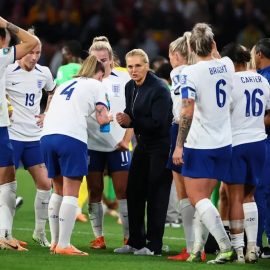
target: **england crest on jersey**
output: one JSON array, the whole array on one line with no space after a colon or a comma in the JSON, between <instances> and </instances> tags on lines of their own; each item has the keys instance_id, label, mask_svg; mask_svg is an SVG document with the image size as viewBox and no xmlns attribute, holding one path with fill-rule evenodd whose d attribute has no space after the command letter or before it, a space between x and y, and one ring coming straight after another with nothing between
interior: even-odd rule
<instances>
[{"instance_id":1,"label":"england crest on jersey","mask_svg":"<svg viewBox=\"0 0 270 270\"><path fill-rule=\"evenodd\" d=\"M37 80L37 87L40 89L42 89L42 80Z\"/></svg>"},{"instance_id":2,"label":"england crest on jersey","mask_svg":"<svg viewBox=\"0 0 270 270\"><path fill-rule=\"evenodd\" d=\"M112 86L112 90L114 97L119 97L120 95L120 84L113 84Z\"/></svg>"}]
</instances>

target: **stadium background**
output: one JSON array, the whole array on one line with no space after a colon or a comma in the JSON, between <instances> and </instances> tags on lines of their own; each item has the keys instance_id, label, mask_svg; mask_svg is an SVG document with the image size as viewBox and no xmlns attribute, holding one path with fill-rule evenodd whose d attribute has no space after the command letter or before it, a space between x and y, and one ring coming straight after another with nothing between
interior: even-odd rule
<instances>
[{"instance_id":1,"label":"stadium background","mask_svg":"<svg viewBox=\"0 0 270 270\"><path fill-rule=\"evenodd\" d=\"M60 48L65 40L76 39L80 41L85 52L84 57L93 38L98 35L104 35L108 36L115 51L124 65L123 59L126 52L135 47L143 48L149 55L152 61L157 55L167 56L169 43L185 31L190 30L195 23L203 21L209 23L213 26L217 43L219 49L228 42L236 40L250 48L261 38L270 35L270 9L269 0L111 0L0 0L0 15L23 28L35 26L37 35L41 38L43 45L43 51L40 63L49 66L55 76L56 70L53 60L59 60L61 53ZM120 228L114 219L106 216L105 225L105 234L107 234L109 248L104 252L88 250L88 242L93 237L89 224L76 224L73 238L78 247L90 252L90 256L84 259L78 258L64 258L60 256L48 256L48 250L40 248L31 239L34 221L33 205L34 197L34 187L29 175L21 168L17 176L18 182L18 194L24 197L24 205L16 214L14 222L14 235L19 238L28 242L30 252L20 254L7 251L0 252L0 269L59 269L99 269L118 269L122 267L127 270L132 269L180 269L209 269L208 265L193 265L171 262L164 258L167 254L160 258L134 258L133 256L115 255L112 250L120 245ZM164 242L170 246L170 254L176 254L184 246L183 231L166 228ZM226 269L269 269L269 260L261 260L258 265L229 265ZM213 266L217 269L225 266Z\"/></svg>"},{"instance_id":2,"label":"stadium background","mask_svg":"<svg viewBox=\"0 0 270 270\"><path fill-rule=\"evenodd\" d=\"M209 22L213 27L219 49L227 43L236 40L250 48L261 38L270 35L270 6L268 0L7 0L0 0L0 15L25 29L33 25L36 29L36 33L41 39L43 43L43 52L40 63L50 66L53 74L55 75L60 56L60 48L64 41L70 39L76 39L80 41L85 52L82 57L86 57L86 52L93 38L98 35L107 35L114 50L124 66L124 56L126 52L133 48L139 47L143 49L149 54L150 60L154 59L157 55L167 56L169 43L185 31L190 30L196 22Z\"/></svg>"}]
</instances>

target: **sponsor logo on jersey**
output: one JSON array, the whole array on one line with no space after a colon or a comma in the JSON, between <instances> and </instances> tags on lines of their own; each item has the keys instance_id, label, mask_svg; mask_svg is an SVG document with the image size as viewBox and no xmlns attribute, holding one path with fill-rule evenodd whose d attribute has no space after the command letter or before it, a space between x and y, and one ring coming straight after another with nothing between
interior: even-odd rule
<instances>
[{"instance_id":1,"label":"sponsor logo on jersey","mask_svg":"<svg viewBox=\"0 0 270 270\"><path fill-rule=\"evenodd\" d=\"M113 84L112 87L112 91L114 95L114 97L119 97L120 95L120 84Z\"/></svg>"}]
</instances>

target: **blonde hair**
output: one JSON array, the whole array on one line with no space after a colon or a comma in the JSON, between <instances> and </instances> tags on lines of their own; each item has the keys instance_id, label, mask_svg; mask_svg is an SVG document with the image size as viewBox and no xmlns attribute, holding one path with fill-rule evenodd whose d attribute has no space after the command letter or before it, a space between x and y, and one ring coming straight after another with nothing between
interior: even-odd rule
<instances>
[{"instance_id":1,"label":"blonde hair","mask_svg":"<svg viewBox=\"0 0 270 270\"><path fill-rule=\"evenodd\" d=\"M251 58L250 60L247 64L247 69L250 70L256 70L256 64L255 60L256 50L256 45L254 45L251 50L250 53Z\"/></svg>"},{"instance_id":2,"label":"blonde hair","mask_svg":"<svg viewBox=\"0 0 270 270\"><path fill-rule=\"evenodd\" d=\"M119 59L118 57L112 49L108 38L105 36L100 36L93 38L92 45L89 49L89 53L90 51L90 50L94 43L101 42L107 42L110 48L111 49L107 48L103 48L101 49L100 50L104 49L108 50L110 56L110 59L114 60L113 61L113 67L118 67L120 66ZM93 47L93 50L99 50L99 49L94 49ZM112 53L112 57L111 59L111 55ZM101 46L101 45L102 44L98 45Z\"/></svg>"},{"instance_id":3,"label":"blonde hair","mask_svg":"<svg viewBox=\"0 0 270 270\"><path fill-rule=\"evenodd\" d=\"M208 24L204 23L197 23L192 30L190 40L190 46L193 51L199 56L208 56L212 51L212 45L214 41L214 35L212 29Z\"/></svg>"},{"instance_id":4,"label":"blonde hair","mask_svg":"<svg viewBox=\"0 0 270 270\"><path fill-rule=\"evenodd\" d=\"M96 42L101 41L108 42L109 44L109 39L105 36L99 36L94 38L93 39L92 44Z\"/></svg>"},{"instance_id":5,"label":"blonde hair","mask_svg":"<svg viewBox=\"0 0 270 270\"><path fill-rule=\"evenodd\" d=\"M126 61L128 57L136 56L140 56L143 60L144 63L148 63L149 65L149 60L148 56L145 51L144 51L141 49L134 49L130 51L126 54L125 59Z\"/></svg>"},{"instance_id":6,"label":"blonde hair","mask_svg":"<svg viewBox=\"0 0 270 270\"><path fill-rule=\"evenodd\" d=\"M101 71L104 73L105 73L105 69L103 64L99 61L97 60L96 56L92 55L90 55L84 60L80 69L78 72L78 74L73 77L82 77L91 78L100 71Z\"/></svg>"},{"instance_id":7,"label":"blonde hair","mask_svg":"<svg viewBox=\"0 0 270 270\"><path fill-rule=\"evenodd\" d=\"M94 51L108 50L107 51L109 56L109 60L112 61L112 64L110 65L111 69L114 67L113 56L114 55L113 52L112 48L109 42L107 41L94 41L94 40L98 38L97 36L93 41L93 42L89 49L89 54L90 54Z\"/></svg>"},{"instance_id":8,"label":"blonde hair","mask_svg":"<svg viewBox=\"0 0 270 270\"><path fill-rule=\"evenodd\" d=\"M185 32L182 36L171 42L169 46L169 52L171 53L175 53L177 52L183 56L188 64L193 64L194 62L194 53L191 52L190 43L191 32Z\"/></svg>"},{"instance_id":9,"label":"blonde hair","mask_svg":"<svg viewBox=\"0 0 270 270\"><path fill-rule=\"evenodd\" d=\"M39 43L42 47L42 44L40 40L36 35L35 33L35 29L33 26L27 30L27 32L34 36L38 38Z\"/></svg>"},{"instance_id":10,"label":"blonde hair","mask_svg":"<svg viewBox=\"0 0 270 270\"><path fill-rule=\"evenodd\" d=\"M105 41L97 41L93 42L89 49L89 53L90 55L92 51L94 51L107 50L109 55L109 59L112 60L113 58L113 53L112 48L109 42Z\"/></svg>"},{"instance_id":11,"label":"blonde hair","mask_svg":"<svg viewBox=\"0 0 270 270\"><path fill-rule=\"evenodd\" d=\"M35 29L36 28L32 27L28 29L27 32L35 36L36 36L35 33Z\"/></svg>"}]
</instances>

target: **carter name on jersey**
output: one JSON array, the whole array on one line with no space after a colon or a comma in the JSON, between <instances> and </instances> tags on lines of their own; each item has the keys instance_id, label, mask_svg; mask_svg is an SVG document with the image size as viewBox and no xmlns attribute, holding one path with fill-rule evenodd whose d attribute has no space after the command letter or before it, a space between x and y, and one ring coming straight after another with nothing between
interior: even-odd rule
<instances>
[{"instance_id":1,"label":"carter name on jersey","mask_svg":"<svg viewBox=\"0 0 270 270\"><path fill-rule=\"evenodd\" d=\"M250 76L246 77L240 77L242 82L242 83L257 82L262 82L261 77L259 76Z\"/></svg>"}]
</instances>

